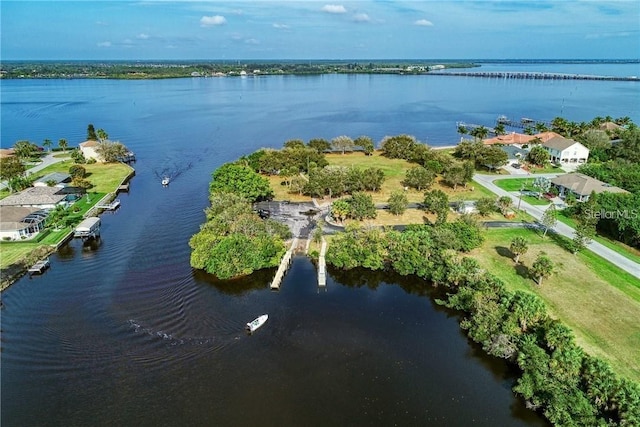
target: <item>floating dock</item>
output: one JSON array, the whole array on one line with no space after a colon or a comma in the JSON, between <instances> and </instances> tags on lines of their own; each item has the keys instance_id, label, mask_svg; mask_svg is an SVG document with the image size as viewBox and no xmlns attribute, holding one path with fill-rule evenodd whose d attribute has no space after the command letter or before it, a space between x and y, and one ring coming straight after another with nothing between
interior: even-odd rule
<instances>
[{"instance_id":1,"label":"floating dock","mask_svg":"<svg viewBox=\"0 0 640 427\"><path fill-rule=\"evenodd\" d=\"M107 210L113 210L117 209L120 205L120 199L116 199L106 204L100 204L96 205L97 208Z\"/></svg>"},{"instance_id":2,"label":"floating dock","mask_svg":"<svg viewBox=\"0 0 640 427\"><path fill-rule=\"evenodd\" d=\"M28 269L28 272L32 274L41 274L47 269L50 267L50 262L48 258L45 259L37 262L34 265Z\"/></svg>"},{"instance_id":3,"label":"floating dock","mask_svg":"<svg viewBox=\"0 0 640 427\"><path fill-rule=\"evenodd\" d=\"M292 243L290 247L284 255L281 261L278 269L270 286L271 290L278 290L281 284L283 278L291 263L293 253L297 246L298 240L297 238L294 238Z\"/></svg>"}]
</instances>

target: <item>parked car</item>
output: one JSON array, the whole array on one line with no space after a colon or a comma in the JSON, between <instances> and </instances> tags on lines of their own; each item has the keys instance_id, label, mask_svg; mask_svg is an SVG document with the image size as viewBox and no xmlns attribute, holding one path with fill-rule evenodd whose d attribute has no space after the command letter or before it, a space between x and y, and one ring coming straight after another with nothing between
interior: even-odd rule
<instances>
[{"instance_id":1,"label":"parked car","mask_svg":"<svg viewBox=\"0 0 640 427\"><path fill-rule=\"evenodd\" d=\"M519 163L513 163L510 165L514 168L519 169L521 167Z\"/></svg>"}]
</instances>

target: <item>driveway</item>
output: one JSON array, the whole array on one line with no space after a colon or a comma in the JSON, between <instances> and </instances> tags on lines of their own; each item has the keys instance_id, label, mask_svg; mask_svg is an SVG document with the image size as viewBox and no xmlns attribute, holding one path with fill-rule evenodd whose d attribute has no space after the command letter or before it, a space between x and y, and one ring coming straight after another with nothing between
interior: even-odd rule
<instances>
[{"instance_id":1,"label":"driveway","mask_svg":"<svg viewBox=\"0 0 640 427\"><path fill-rule=\"evenodd\" d=\"M539 222L544 214L544 210L550 205L534 206L524 201L519 201L518 196L512 194L500 188L494 184L494 180L513 178L513 177L503 175L499 176L475 174L473 180L487 188L498 196L507 196L511 198L516 207L520 202L520 208L532 216ZM587 248L610 262L620 268L636 277L640 279L640 265L595 241L592 241ZM573 228L559 221L553 230L557 233L566 237L573 239L575 232ZM560 174L534 174L535 177L542 176L550 179Z\"/></svg>"},{"instance_id":2,"label":"driveway","mask_svg":"<svg viewBox=\"0 0 640 427\"><path fill-rule=\"evenodd\" d=\"M43 169L52 164L66 160L71 157L54 157L54 153L49 153L41 159L41 162L26 171L26 175L28 176ZM7 187L7 182L3 180L0 184L0 189L3 189Z\"/></svg>"}]
</instances>

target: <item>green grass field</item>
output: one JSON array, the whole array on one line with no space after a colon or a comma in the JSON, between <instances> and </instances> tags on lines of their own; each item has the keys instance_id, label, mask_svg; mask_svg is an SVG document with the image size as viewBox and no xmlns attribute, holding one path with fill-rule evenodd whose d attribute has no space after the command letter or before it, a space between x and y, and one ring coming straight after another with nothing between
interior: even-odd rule
<instances>
[{"instance_id":1,"label":"green grass field","mask_svg":"<svg viewBox=\"0 0 640 427\"><path fill-rule=\"evenodd\" d=\"M543 238L534 231L526 229L489 229L485 234L486 240L482 247L473 251L471 255L479 261L481 266L502 279L510 289L531 292L543 298L549 308L551 315L562 320L575 332L578 343L589 353L609 361L618 372L635 380L640 380L640 360L637 355L640 344L640 280L621 270L588 250L574 255L569 253L549 237ZM545 251L556 263L561 264L558 274L547 279L539 287L528 275L527 269L540 251ZM529 251L521 257L522 265L515 265L508 248L514 236L524 236L529 242Z\"/></svg>"}]
</instances>

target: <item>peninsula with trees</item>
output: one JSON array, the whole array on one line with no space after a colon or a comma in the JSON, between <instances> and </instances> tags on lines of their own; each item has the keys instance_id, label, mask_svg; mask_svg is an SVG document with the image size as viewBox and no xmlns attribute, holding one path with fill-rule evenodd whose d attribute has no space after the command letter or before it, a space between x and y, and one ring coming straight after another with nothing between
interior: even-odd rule
<instances>
[{"instance_id":1,"label":"peninsula with trees","mask_svg":"<svg viewBox=\"0 0 640 427\"><path fill-rule=\"evenodd\" d=\"M349 269L392 270L443 290L437 303L460 312L462 329L489 354L511 362L520 372L513 390L532 409L541 412L553 425L633 425L640 422L640 366L637 360L637 321L640 315L640 281L585 248L591 239L624 239L629 245L622 248L631 259L637 259L638 217L616 218L606 226L587 213L611 208L612 200L632 208L638 196L631 179L638 170L633 158L640 147L640 131L633 123L621 130L615 141L592 135L598 119L581 133L570 135L601 152L596 159L580 167L579 172L600 176L617 173L616 182L632 190L626 192L593 194L587 203L573 202L560 211L551 207L540 223L514 206L512 197L498 196L474 180L475 175L500 175L508 155L498 153L498 146L481 144L479 137L462 143L456 149L435 149L408 135L387 136L376 145L369 136L338 136L331 140L287 140L281 149L262 149L220 167L213 174L209 188L211 205L206 210L206 221L190 241L192 266L225 280L277 265L290 243L291 231L271 218L261 216L256 207L261 201L314 202L322 214L315 230L309 234L311 258L317 257L320 240L328 241L326 256L329 272ZM531 202L552 196L547 181L531 179ZM553 168L540 152L522 164L534 174ZM560 220L576 226L576 236L573 240L553 232ZM322 233L328 227L341 229L336 233ZM487 228L492 221L502 224L497 228ZM475 207L467 213L469 202Z\"/></svg>"}]
</instances>

